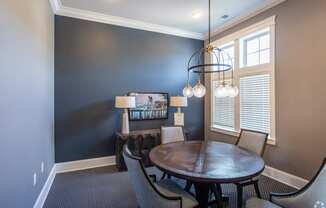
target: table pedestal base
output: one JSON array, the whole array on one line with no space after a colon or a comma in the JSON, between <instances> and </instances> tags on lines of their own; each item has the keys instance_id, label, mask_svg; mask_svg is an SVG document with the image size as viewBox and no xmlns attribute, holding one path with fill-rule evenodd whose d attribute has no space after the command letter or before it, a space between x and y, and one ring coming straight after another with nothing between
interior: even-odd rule
<instances>
[{"instance_id":1,"label":"table pedestal base","mask_svg":"<svg viewBox=\"0 0 326 208\"><path fill-rule=\"evenodd\" d=\"M199 204L199 207L202 208L206 208L209 206L207 205L217 204L217 207L219 208L223 208L223 204L227 204L229 200L229 199L227 196L223 196L222 194L222 190L220 184L199 183L198 183L194 183L196 195L196 198ZM210 190L214 194L215 200L209 202Z\"/></svg>"},{"instance_id":2,"label":"table pedestal base","mask_svg":"<svg viewBox=\"0 0 326 208\"><path fill-rule=\"evenodd\" d=\"M207 208L208 206L209 192L210 188L210 184L206 183L194 183L196 195L196 198L199 204L199 207L202 208Z\"/></svg>"}]
</instances>

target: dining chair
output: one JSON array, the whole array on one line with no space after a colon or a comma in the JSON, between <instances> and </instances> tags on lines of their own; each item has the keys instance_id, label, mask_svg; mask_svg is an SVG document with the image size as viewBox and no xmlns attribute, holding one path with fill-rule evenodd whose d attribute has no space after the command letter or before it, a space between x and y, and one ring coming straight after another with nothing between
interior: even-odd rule
<instances>
[{"instance_id":1,"label":"dining chair","mask_svg":"<svg viewBox=\"0 0 326 208\"><path fill-rule=\"evenodd\" d=\"M161 129L161 144L165 144L173 142L184 141L185 141L185 135L182 127L178 126L162 126ZM171 179L170 175L169 175L164 172L161 178L162 179L164 179L167 175L169 179L170 177Z\"/></svg>"},{"instance_id":2,"label":"dining chair","mask_svg":"<svg viewBox=\"0 0 326 208\"><path fill-rule=\"evenodd\" d=\"M182 127L178 126L162 126L161 129L161 143L164 144L170 143L172 142L185 141L185 137L184 132Z\"/></svg>"},{"instance_id":3,"label":"dining chair","mask_svg":"<svg viewBox=\"0 0 326 208\"><path fill-rule=\"evenodd\" d=\"M268 137L268 133L257 131L245 129L241 129L240 134L237 140L236 145L241 148L256 154L260 156L263 156L267 142ZM261 198L261 193L259 187L258 180L259 182L259 176L257 176L251 179L235 183L237 187L237 207L239 208L243 207L242 206L243 188L246 186L250 185L254 185L254 187L256 194L258 198Z\"/></svg>"},{"instance_id":4,"label":"dining chair","mask_svg":"<svg viewBox=\"0 0 326 208\"><path fill-rule=\"evenodd\" d=\"M246 208L311 208L322 208L326 207L326 157L322 164L317 173L308 184L298 191L290 193L270 193L270 201L262 200L263 199L253 198L249 199L246 203Z\"/></svg>"},{"instance_id":5,"label":"dining chair","mask_svg":"<svg viewBox=\"0 0 326 208\"><path fill-rule=\"evenodd\" d=\"M127 145L124 145L123 150L123 155L128 171L129 176L134 190L135 192L138 205L142 208L151 208L155 207L160 208L188 208L197 207L198 205L197 201L189 194L181 188L175 183L171 180L167 179L156 182L152 182L146 172L145 168L141 162L141 158L133 155L130 151Z\"/></svg>"}]
</instances>

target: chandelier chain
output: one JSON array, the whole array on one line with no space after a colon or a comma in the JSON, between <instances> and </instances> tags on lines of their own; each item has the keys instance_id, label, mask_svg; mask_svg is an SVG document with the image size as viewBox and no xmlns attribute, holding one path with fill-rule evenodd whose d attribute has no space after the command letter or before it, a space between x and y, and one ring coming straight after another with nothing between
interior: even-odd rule
<instances>
[{"instance_id":1,"label":"chandelier chain","mask_svg":"<svg viewBox=\"0 0 326 208\"><path fill-rule=\"evenodd\" d=\"M208 29L209 27L208 36L208 44L212 43L211 42L211 33L210 35L211 31L210 32L211 28L210 30L211 26L211 0L208 0L208 5L209 3L208 8L209 8L208 15Z\"/></svg>"}]
</instances>

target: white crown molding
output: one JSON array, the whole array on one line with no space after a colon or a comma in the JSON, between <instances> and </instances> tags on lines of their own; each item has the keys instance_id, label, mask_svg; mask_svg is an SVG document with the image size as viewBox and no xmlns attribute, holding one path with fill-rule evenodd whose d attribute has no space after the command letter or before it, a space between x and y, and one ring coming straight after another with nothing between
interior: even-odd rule
<instances>
[{"instance_id":1,"label":"white crown molding","mask_svg":"<svg viewBox=\"0 0 326 208\"><path fill-rule=\"evenodd\" d=\"M107 156L105 157L101 157L97 158L80 160L67 162L57 163L55 164L56 173L61 173L74 171L87 169L101 167L107 166L111 166L116 164L115 160L115 156Z\"/></svg>"},{"instance_id":2,"label":"white crown molding","mask_svg":"<svg viewBox=\"0 0 326 208\"><path fill-rule=\"evenodd\" d=\"M275 0L273 1L269 1L264 4L256 9L248 13L242 15L238 17L232 19L228 21L222 26L212 30L211 35L212 36L214 36L223 32L255 16L273 7L286 1L287 0ZM208 39L208 33L204 34L205 40Z\"/></svg>"},{"instance_id":3,"label":"white crown molding","mask_svg":"<svg viewBox=\"0 0 326 208\"><path fill-rule=\"evenodd\" d=\"M34 204L33 208L42 208L44 204L51 187L55 178L56 172L56 170L55 165L54 165L51 170L47 179L36 201Z\"/></svg>"},{"instance_id":4,"label":"white crown molding","mask_svg":"<svg viewBox=\"0 0 326 208\"><path fill-rule=\"evenodd\" d=\"M121 17L108 15L96 12L68 7L63 5L60 0L49 0L52 7L54 13L58 15L76 18L86 20L108 24L137 29L154 32L184 37L202 40L208 39L208 34L199 33L185 30L177 28L135 20L129 18L125 18ZM232 19L228 21L222 26L212 30L212 36L216 35L228 29L265 11L287 0L270 0L258 8L250 12L240 16Z\"/></svg>"},{"instance_id":5,"label":"white crown molding","mask_svg":"<svg viewBox=\"0 0 326 208\"><path fill-rule=\"evenodd\" d=\"M96 12L68 7L61 4L60 0L49 0L52 6L54 13L61 16L65 16L70 17L86 20L103 23L125 27L131 28L160 33L178 36L195 39L203 40L204 38L203 34L171 27L166 26L157 24L149 23L132 19L115 16L108 15Z\"/></svg>"},{"instance_id":6,"label":"white crown molding","mask_svg":"<svg viewBox=\"0 0 326 208\"><path fill-rule=\"evenodd\" d=\"M60 0L49 0L51 6L54 13L56 14L58 10L62 7L62 4Z\"/></svg>"},{"instance_id":7,"label":"white crown molding","mask_svg":"<svg viewBox=\"0 0 326 208\"><path fill-rule=\"evenodd\" d=\"M304 179L299 177L285 172L271 167L270 166L266 166L264 171L263 174L263 175L268 177L285 184L295 188L298 189L300 189L304 187L308 182L308 180Z\"/></svg>"}]
</instances>

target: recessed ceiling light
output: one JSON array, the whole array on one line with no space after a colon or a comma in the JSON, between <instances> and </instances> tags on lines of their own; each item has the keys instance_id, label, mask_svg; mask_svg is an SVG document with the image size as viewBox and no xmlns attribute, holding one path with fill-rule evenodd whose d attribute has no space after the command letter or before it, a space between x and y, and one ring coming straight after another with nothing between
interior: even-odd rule
<instances>
[{"instance_id":1,"label":"recessed ceiling light","mask_svg":"<svg viewBox=\"0 0 326 208\"><path fill-rule=\"evenodd\" d=\"M195 12L192 14L192 18L197 19L201 17L203 15L199 12Z\"/></svg>"}]
</instances>

